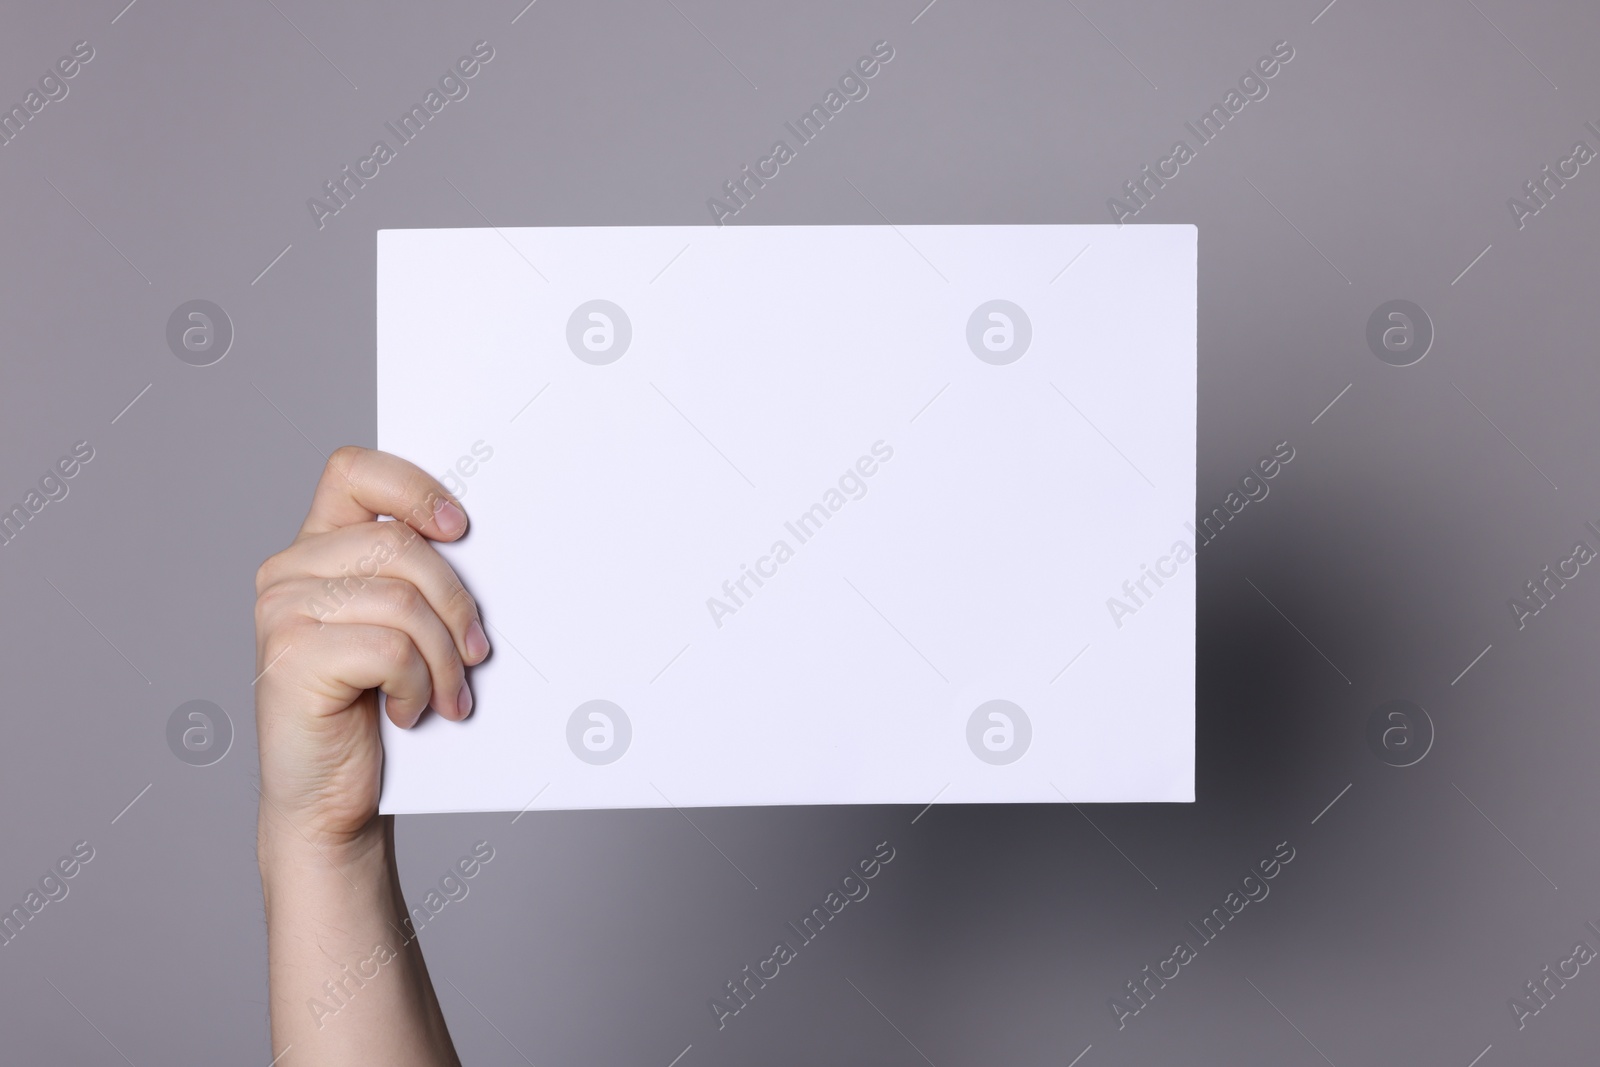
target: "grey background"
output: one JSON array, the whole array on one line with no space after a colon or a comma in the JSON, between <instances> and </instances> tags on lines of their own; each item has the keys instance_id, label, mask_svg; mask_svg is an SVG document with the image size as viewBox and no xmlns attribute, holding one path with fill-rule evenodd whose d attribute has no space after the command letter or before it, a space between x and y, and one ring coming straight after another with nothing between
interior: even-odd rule
<instances>
[{"instance_id":1,"label":"grey background","mask_svg":"<svg viewBox=\"0 0 1600 1067\"><path fill-rule=\"evenodd\" d=\"M294 533L327 449L373 440L374 231L385 227L709 222L705 201L881 38L897 57L737 222L1108 222L1105 202L1282 38L1296 57L1137 219L1200 225L1200 502L1209 510L1256 459L1288 439L1298 456L1199 560L1198 804L1142 806L905 809L714 810L676 811L403 818L401 869L413 901L479 838L497 857L422 936L466 1062L660 1064L813 1063L1310 1063L1555 1064L1593 1058L1600 980L1587 968L1519 1033L1507 1001L1600 921L1594 824L1600 580L1584 572L1519 633L1506 601L1600 520L1593 298L1600 178L1589 166L1519 232L1505 202L1600 120L1594 7L1487 0L1178 3L660 2L412 5L118 1L8 7L0 17L0 100L10 106L78 39L97 56L0 156L3 207L0 499L9 508L75 440L91 440L96 459L1 554L0 899L10 906L78 839L97 856L0 956L0 1013L11 1063L267 1063L263 934L254 854L252 571ZM705 1004L882 839L899 850L872 890L720 1033ZM480 38L497 56L429 128L319 232L304 204ZM1120 1032L1106 1003L1285 839L1298 856L1224 934ZM1437 328L1432 352L1414 367L1385 366L1364 345L1367 315L1391 298L1418 302ZM163 341L168 313L195 297L220 303L237 330L231 353L207 369L180 363ZM236 725L234 748L215 766L189 767L166 749L167 716L191 698L217 701ZM1438 739L1415 767L1388 767L1365 743L1368 715L1394 697L1427 707Z\"/></svg>"}]
</instances>

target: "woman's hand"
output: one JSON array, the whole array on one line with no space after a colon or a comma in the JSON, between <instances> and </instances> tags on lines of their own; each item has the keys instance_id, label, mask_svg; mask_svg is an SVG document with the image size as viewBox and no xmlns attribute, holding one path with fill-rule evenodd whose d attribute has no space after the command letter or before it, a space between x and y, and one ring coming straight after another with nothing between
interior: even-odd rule
<instances>
[{"instance_id":1,"label":"woman's hand","mask_svg":"<svg viewBox=\"0 0 1600 1067\"><path fill-rule=\"evenodd\" d=\"M428 709L457 722L469 714L473 702L463 667L481 662L490 650L475 601L429 541L454 541L464 534L468 519L457 502L435 479L398 456L347 446L332 454L315 493L310 512L292 545L263 562L256 576L257 720L264 815L277 815L322 849L343 850L375 832L382 754L378 730L379 690L386 694L386 714L399 727L412 727ZM377 521L377 515L393 515L396 521Z\"/></svg>"}]
</instances>

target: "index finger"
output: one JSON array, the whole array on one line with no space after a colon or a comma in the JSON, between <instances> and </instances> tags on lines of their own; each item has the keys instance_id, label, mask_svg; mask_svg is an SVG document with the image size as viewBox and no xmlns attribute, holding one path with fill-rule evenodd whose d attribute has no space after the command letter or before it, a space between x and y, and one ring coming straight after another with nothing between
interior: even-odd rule
<instances>
[{"instance_id":1,"label":"index finger","mask_svg":"<svg viewBox=\"0 0 1600 1067\"><path fill-rule=\"evenodd\" d=\"M381 515L391 516L433 540L453 541L465 532L468 520L458 501L438 481L412 463L386 452L345 445L332 453L315 490L311 507L297 539L372 520Z\"/></svg>"}]
</instances>

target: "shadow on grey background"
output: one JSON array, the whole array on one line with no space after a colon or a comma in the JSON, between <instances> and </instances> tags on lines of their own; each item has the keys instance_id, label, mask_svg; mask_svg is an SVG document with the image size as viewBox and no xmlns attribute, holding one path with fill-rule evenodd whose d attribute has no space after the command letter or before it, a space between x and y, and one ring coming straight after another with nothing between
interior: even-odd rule
<instances>
[{"instance_id":1,"label":"shadow on grey background","mask_svg":"<svg viewBox=\"0 0 1600 1067\"><path fill-rule=\"evenodd\" d=\"M1255 460L1286 439L1297 457L1200 557L1197 804L1183 806L712 810L643 812L402 819L402 871L413 900L480 838L497 856L422 937L466 1062L739 1063L1574 1063L1598 1036L1588 967L1542 1004L1524 986L1595 935L1593 654L1600 599L1584 572L1520 631L1506 603L1597 522L1592 301L1600 180L1585 166L1519 227L1506 202L1583 140L1600 149L1592 8L1488 1L1174 4L905 2L740 5L702 1L319 7L292 0L227 5L117 0L0 15L0 103L17 103L80 40L94 55L0 152L6 241L0 299L8 349L0 386L0 504L10 508L79 440L95 455L0 553L0 660L8 686L0 778L0 901L18 901L79 840L95 855L0 951L0 994L10 1053L25 1062L268 1062L255 826L250 577L294 533L327 450L373 440L374 232L383 227L711 222L706 202L879 39L896 58L735 223L1089 222L1280 40L1295 57L1134 219L1198 223L1200 230L1200 503L1209 509ZM871 890L719 1032L707 1003L883 840L898 851ZM472 86L320 229L306 205L480 39L495 52ZM1281 841L1295 859L1120 1030L1109 1001L1159 961ZM1367 316L1392 298L1421 304L1437 331L1426 359L1397 369L1367 349ZM1421 763L1392 768L1366 743L1368 717L1396 697L1426 707L1437 736ZM193 368L166 347L168 315L197 297L222 306L236 333L225 359ZM225 708L236 737L217 763L187 766L167 746L168 717L195 698Z\"/></svg>"}]
</instances>

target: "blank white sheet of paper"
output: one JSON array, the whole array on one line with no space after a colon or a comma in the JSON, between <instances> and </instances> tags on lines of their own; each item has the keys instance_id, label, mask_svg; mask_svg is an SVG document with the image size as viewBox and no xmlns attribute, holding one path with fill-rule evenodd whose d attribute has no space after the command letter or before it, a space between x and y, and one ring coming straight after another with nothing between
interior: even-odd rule
<instances>
[{"instance_id":1,"label":"blank white sheet of paper","mask_svg":"<svg viewBox=\"0 0 1600 1067\"><path fill-rule=\"evenodd\" d=\"M429 715L409 732L383 724L386 755L381 810L390 813L669 806L1192 801L1194 780L1195 570L1195 548L1197 231L1191 226L915 226L635 227L381 230L377 244L377 446L418 463L459 496L473 523L465 540L439 549L479 600L494 654L469 674L476 707L462 724Z\"/></svg>"}]
</instances>

